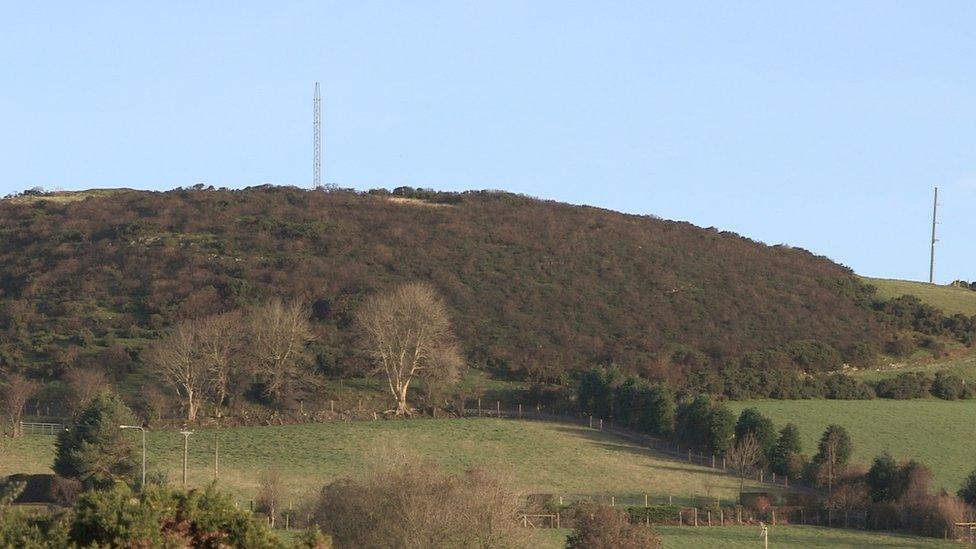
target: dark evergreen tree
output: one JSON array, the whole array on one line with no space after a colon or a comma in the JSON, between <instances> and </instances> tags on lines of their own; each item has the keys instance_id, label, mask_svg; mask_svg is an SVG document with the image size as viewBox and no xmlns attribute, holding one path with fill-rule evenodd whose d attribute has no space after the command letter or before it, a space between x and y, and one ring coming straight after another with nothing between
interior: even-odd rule
<instances>
[{"instance_id":1,"label":"dark evergreen tree","mask_svg":"<svg viewBox=\"0 0 976 549\"><path fill-rule=\"evenodd\" d=\"M793 423L789 423L780 430L770 463L772 470L776 473L794 479L799 477L802 473L803 461L801 454L802 448L798 429Z\"/></svg>"},{"instance_id":2,"label":"dark evergreen tree","mask_svg":"<svg viewBox=\"0 0 976 549\"><path fill-rule=\"evenodd\" d=\"M735 426L735 435L736 439L743 439L751 433L759 444L763 455L767 462L772 459L777 440L777 435L773 421L769 418L761 413L757 408L751 407L743 410L740 414Z\"/></svg>"},{"instance_id":3,"label":"dark evergreen tree","mask_svg":"<svg viewBox=\"0 0 976 549\"><path fill-rule=\"evenodd\" d=\"M132 480L137 469L131 439L123 434L119 426L125 424L133 424L135 420L131 412L117 395L104 392L95 397L79 414L74 426L58 435L53 469L59 475L80 480L87 487L104 488L119 480Z\"/></svg>"}]
</instances>

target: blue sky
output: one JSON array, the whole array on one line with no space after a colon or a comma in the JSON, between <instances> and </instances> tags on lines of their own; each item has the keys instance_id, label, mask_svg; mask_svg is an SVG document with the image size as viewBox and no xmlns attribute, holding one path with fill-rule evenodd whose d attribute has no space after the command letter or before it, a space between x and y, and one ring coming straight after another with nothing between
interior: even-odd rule
<instances>
[{"instance_id":1,"label":"blue sky","mask_svg":"<svg viewBox=\"0 0 976 549\"><path fill-rule=\"evenodd\" d=\"M309 185L311 177L311 97L314 80L322 81L324 112L324 178L357 189L406 185L456 190L494 188L729 229L762 241L804 247L870 275L915 279L926 278L932 186L941 186L943 206L937 280L976 279L973 236L976 232L976 2L725 2L419 1L405 2L3 2L0 11L0 193L35 187L74 189L122 186L162 190L202 182L232 188L264 183Z\"/></svg>"}]
</instances>

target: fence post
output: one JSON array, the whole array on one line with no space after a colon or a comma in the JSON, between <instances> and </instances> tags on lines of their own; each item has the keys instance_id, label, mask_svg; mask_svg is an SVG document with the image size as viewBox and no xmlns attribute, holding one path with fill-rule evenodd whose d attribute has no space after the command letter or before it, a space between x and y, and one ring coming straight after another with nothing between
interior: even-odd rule
<instances>
[{"instance_id":1,"label":"fence post","mask_svg":"<svg viewBox=\"0 0 976 549\"><path fill-rule=\"evenodd\" d=\"M522 417L522 405L520 402L518 405L518 418L521 419Z\"/></svg>"},{"instance_id":2,"label":"fence post","mask_svg":"<svg viewBox=\"0 0 976 549\"><path fill-rule=\"evenodd\" d=\"M614 507L615 505L615 496L611 496L611 507Z\"/></svg>"},{"instance_id":3,"label":"fence post","mask_svg":"<svg viewBox=\"0 0 976 549\"><path fill-rule=\"evenodd\" d=\"M707 511L707 525L710 526L711 526L711 515L710 511L711 510Z\"/></svg>"},{"instance_id":4,"label":"fence post","mask_svg":"<svg viewBox=\"0 0 976 549\"><path fill-rule=\"evenodd\" d=\"M601 417L599 420L599 429L602 430L603 430L603 420Z\"/></svg>"},{"instance_id":5,"label":"fence post","mask_svg":"<svg viewBox=\"0 0 976 549\"><path fill-rule=\"evenodd\" d=\"M647 508L648 506L648 496L645 492L644 497L644 507Z\"/></svg>"},{"instance_id":6,"label":"fence post","mask_svg":"<svg viewBox=\"0 0 976 549\"><path fill-rule=\"evenodd\" d=\"M724 510L720 508L719 510L720 514L720 525L724 527Z\"/></svg>"},{"instance_id":7,"label":"fence post","mask_svg":"<svg viewBox=\"0 0 976 549\"><path fill-rule=\"evenodd\" d=\"M694 526L698 527L698 508L694 506L693 510L693 514Z\"/></svg>"},{"instance_id":8,"label":"fence post","mask_svg":"<svg viewBox=\"0 0 976 549\"><path fill-rule=\"evenodd\" d=\"M772 525L776 526L776 512L775 508L773 508L771 509L772 515Z\"/></svg>"},{"instance_id":9,"label":"fence post","mask_svg":"<svg viewBox=\"0 0 976 549\"><path fill-rule=\"evenodd\" d=\"M712 458L712 462L711 466L714 470L716 463L716 457L713 453Z\"/></svg>"},{"instance_id":10,"label":"fence post","mask_svg":"<svg viewBox=\"0 0 976 549\"><path fill-rule=\"evenodd\" d=\"M689 446L688 453L688 461L691 462L692 460L692 451L690 447Z\"/></svg>"},{"instance_id":11,"label":"fence post","mask_svg":"<svg viewBox=\"0 0 976 549\"><path fill-rule=\"evenodd\" d=\"M593 427L593 419L592 415L589 415L589 428L592 429Z\"/></svg>"},{"instance_id":12,"label":"fence post","mask_svg":"<svg viewBox=\"0 0 976 549\"><path fill-rule=\"evenodd\" d=\"M482 417L482 412L481 399L479 396L478 401L478 416L481 417Z\"/></svg>"},{"instance_id":13,"label":"fence post","mask_svg":"<svg viewBox=\"0 0 976 549\"><path fill-rule=\"evenodd\" d=\"M496 399L496 417L500 418L501 417L500 410L500 401L497 401Z\"/></svg>"},{"instance_id":14,"label":"fence post","mask_svg":"<svg viewBox=\"0 0 976 549\"><path fill-rule=\"evenodd\" d=\"M764 482L763 477L764 479L764 470L762 469L760 469L759 474L759 479L760 483Z\"/></svg>"}]
</instances>

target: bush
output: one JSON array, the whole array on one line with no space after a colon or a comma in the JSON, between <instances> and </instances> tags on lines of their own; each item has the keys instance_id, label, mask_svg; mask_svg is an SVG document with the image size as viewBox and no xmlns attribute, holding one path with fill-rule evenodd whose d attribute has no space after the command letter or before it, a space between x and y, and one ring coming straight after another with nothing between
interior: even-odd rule
<instances>
[{"instance_id":1,"label":"bush","mask_svg":"<svg viewBox=\"0 0 976 549\"><path fill-rule=\"evenodd\" d=\"M363 480L339 479L324 488L310 510L314 522L330 535L339 547L466 547L521 546L525 532L516 521L519 504L519 496L496 480L479 471L472 471L459 476L446 474L432 464L412 462L402 458L380 468Z\"/></svg>"},{"instance_id":2,"label":"bush","mask_svg":"<svg viewBox=\"0 0 976 549\"><path fill-rule=\"evenodd\" d=\"M625 512L606 506L595 506L581 510L576 520L576 527L567 540L566 547L570 549L651 549L659 547L659 542L653 530L646 526L639 524L631 524Z\"/></svg>"},{"instance_id":3,"label":"bush","mask_svg":"<svg viewBox=\"0 0 976 549\"><path fill-rule=\"evenodd\" d=\"M932 387L932 379L922 373L910 372L905 372L893 377L880 380L875 387L878 397L903 400L909 399L924 398L929 394Z\"/></svg>"},{"instance_id":4,"label":"bush","mask_svg":"<svg viewBox=\"0 0 976 549\"><path fill-rule=\"evenodd\" d=\"M826 398L830 399L845 400L862 400L873 399L875 396L875 391L865 384L845 374L837 373L826 377L824 391Z\"/></svg>"},{"instance_id":5,"label":"bush","mask_svg":"<svg viewBox=\"0 0 976 549\"><path fill-rule=\"evenodd\" d=\"M70 526L70 540L79 546L116 547L223 547L278 548L283 546L266 526L253 520L247 512L236 509L229 496L218 492L213 485L202 491L193 490L186 492L152 487L135 497L125 486L118 486L110 490L85 493L75 505Z\"/></svg>"},{"instance_id":6,"label":"bush","mask_svg":"<svg viewBox=\"0 0 976 549\"><path fill-rule=\"evenodd\" d=\"M961 378L957 376L943 372L938 372L935 377L931 387L931 394L941 399L948 400L955 400L965 398L970 398L971 394L969 389Z\"/></svg>"},{"instance_id":7,"label":"bush","mask_svg":"<svg viewBox=\"0 0 976 549\"><path fill-rule=\"evenodd\" d=\"M973 470L967 477L960 488L957 492L958 497L970 505L976 506L976 470Z\"/></svg>"},{"instance_id":8,"label":"bush","mask_svg":"<svg viewBox=\"0 0 976 549\"><path fill-rule=\"evenodd\" d=\"M628 507L627 510L630 522L638 524L667 524L676 521L682 508L680 505L653 505L646 507Z\"/></svg>"}]
</instances>

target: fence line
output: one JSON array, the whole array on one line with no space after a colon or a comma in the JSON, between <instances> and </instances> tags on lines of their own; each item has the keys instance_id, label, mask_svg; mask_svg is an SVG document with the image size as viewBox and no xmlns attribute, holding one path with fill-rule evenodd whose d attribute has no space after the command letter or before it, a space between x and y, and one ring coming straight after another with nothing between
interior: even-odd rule
<instances>
[{"instance_id":1,"label":"fence line","mask_svg":"<svg viewBox=\"0 0 976 549\"><path fill-rule=\"evenodd\" d=\"M28 422L20 421L20 434L25 435L56 435L60 432L65 430L64 424L60 423L50 423Z\"/></svg>"}]
</instances>

